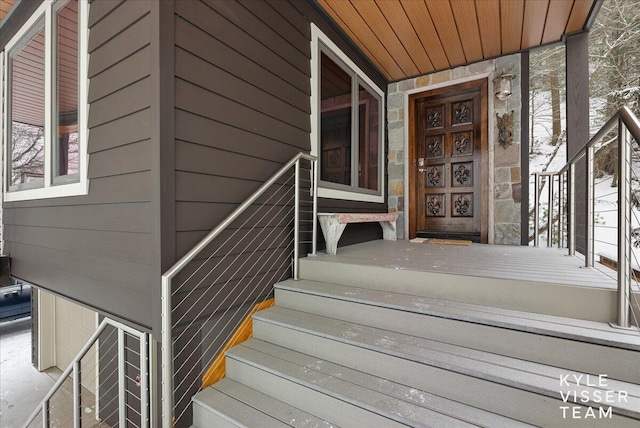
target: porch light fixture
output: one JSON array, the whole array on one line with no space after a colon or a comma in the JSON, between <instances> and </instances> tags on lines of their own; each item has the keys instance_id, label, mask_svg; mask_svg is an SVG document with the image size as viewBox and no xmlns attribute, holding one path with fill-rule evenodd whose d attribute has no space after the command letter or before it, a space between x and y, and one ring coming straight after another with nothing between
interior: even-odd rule
<instances>
[{"instance_id":1,"label":"porch light fixture","mask_svg":"<svg viewBox=\"0 0 640 428\"><path fill-rule=\"evenodd\" d=\"M516 76L513 74L508 74L503 70L502 74L494 79L494 83L495 95L498 100L503 101L507 100L511 96L512 92L512 80Z\"/></svg>"}]
</instances>

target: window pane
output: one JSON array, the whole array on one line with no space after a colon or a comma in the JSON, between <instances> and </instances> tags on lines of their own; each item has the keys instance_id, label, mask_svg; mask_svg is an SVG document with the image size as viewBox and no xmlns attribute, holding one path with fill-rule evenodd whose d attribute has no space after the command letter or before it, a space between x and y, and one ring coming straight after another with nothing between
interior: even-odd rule
<instances>
[{"instance_id":1,"label":"window pane","mask_svg":"<svg viewBox=\"0 0 640 428\"><path fill-rule=\"evenodd\" d=\"M358 167L359 181L358 186L365 189L378 190L379 158L379 99L363 87L359 85L359 163Z\"/></svg>"},{"instance_id":2,"label":"window pane","mask_svg":"<svg viewBox=\"0 0 640 428\"><path fill-rule=\"evenodd\" d=\"M11 151L11 161L9 177L10 185L15 185L25 183L36 183L44 181L44 129L45 77L44 30L40 29L23 47L11 53L10 67L11 91L11 118L12 128Z\"/></svg>"},{"instance_id":3,"label":"window pane","mask_svg":"<svg viewBox=\"0 0 640 428\"><path fill-rule=\"evenodd\" d=\"M57 98L57 132L55 136L56 148L55 154L56 158L55 173L57 177L79 173L78 127L78 0L71 0L57 12L57 80L56 84Z\"/></svg>"},{"instance_id":4,"label":"window pane","mask_svg":"<svg viewBox=\"0 0 640 428\"><path fill-rule=\"evenodd\" d=\"M321 59L321 131L320 148L321 180L342 184L351 185L351 145L352 103L351 99L352 77L322 52Z\"/></svg>"}]
</instances>

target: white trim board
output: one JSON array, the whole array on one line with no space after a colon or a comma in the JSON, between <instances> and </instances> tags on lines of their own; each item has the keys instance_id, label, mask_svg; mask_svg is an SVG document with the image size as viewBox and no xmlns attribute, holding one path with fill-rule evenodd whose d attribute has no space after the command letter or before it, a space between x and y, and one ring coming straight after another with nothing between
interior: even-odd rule
<instances>
[{"instance_id":1,"label":"white trim board","mask_svg":"<svg viewBox=\"0 0 640 428\"><path fill-rule=\"evenodd\" d=\"M494 164L493 137L493 122L491 117L491 113L494 109L493 95L493 82L491 77L495 72L495 64L492 71L487 71L464 77L408 90L404 92L404 101L403 105L404 115L403 119L404 125L403 135L404 167L404 194L405 200L404 223L404 235L407 240L409 236L409 185L409 161L408 157L409 153L409 96L414 94L426 92L476 80L487 79L488 83L487 90L488 106L488 122L487 126L488 130L488 188L493 190L494 182L494 173L493 168ZM493 244L494 240L494 234L493 206L494 198L493 191L489 191L488 210L488 218L487 231L489 244Z\"/></svg>"},{"instance_id":2,"label":"white trim board","mask_svg":"<svg viewBox=\"0 0 640 428\"><path fill-rule=\"evenodd\" d=\"M379 87L327 36L313 23L311 23L311 126L310 139L311 155L319 157L320 117L320 81L318 71L319 67L320 49L321 43L325 47L350 69L355 72L360 80L380 98L381 117L379 118L380 134L384 137L385 133L384 119L386 115L385 92ZM369 193L361 193L347 190L322 187L319 181L318 196L323 198L384 203L386 194L386 185L385 180L386 162L384 142L383 138L382 148L379 153L379 190L375 194ZM319 180L319 168L317 168L315 180Z\"/></svg>"},{"instance_id":3,"label":"white trim board","mask_svg":"<svg viewBox=\"0 0 640 428\"><path fill-rule=\"evenodd\" d=\"M71 183L55 184L53 178L53 153L54 147L53 136L53 96L56 64L52 44L56 32L54 14L67 3L63 0L45 0L42 4L7 44L3 53L4 72L3 93L5 93L3 111L3 152L4 156L3 169L3 200L8 202L84 195L88 194L89 187L88 170L88 132L87 123L89 106L88 101L88 13L89 5L87 0L78 0L79 37L78 80L78 139L80 143L79 156L79 180ZM9 190L8 167L11 136L8 95L10 91L9 74L11 50L19 49L32 30L42 19L44 23L45 43L45 168L43 187Z\"/></svg>"}]
</instances>

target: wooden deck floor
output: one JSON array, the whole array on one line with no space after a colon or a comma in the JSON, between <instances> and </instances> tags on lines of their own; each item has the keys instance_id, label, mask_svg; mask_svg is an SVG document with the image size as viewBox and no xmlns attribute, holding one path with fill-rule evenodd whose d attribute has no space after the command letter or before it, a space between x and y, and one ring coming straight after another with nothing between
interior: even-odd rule
<instances>
[{"instance_id":1,"label":"wooden deck floor","mask_svg":"<svg viewBox=\"0 0 640 428\"><path fill-rule=\"evenodd\" d=\"M375 266L395 269L453 274L491 278L524 280L535 282L610 289L617 289L616 272L601 265L594 268L584 268L582 259L566 255L566 250L517 246L506 246L479 244L473 244L469 246L437 245L426 243L412 243L406 240L396 241L387 241L380 240L339 248L335 257L319 252L317 260L323 260L367 266Z\"/></svg>"}]
</instances>

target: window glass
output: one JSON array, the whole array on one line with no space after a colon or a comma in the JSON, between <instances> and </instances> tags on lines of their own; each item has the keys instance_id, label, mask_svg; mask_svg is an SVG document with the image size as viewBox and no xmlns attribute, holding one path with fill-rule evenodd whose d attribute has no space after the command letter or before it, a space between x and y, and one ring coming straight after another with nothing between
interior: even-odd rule
<instances>
[{"instance_id":1,"label":"window glass","mask_svg":"<svg viewBox=\"0 0 640 428\"><path fill-rule=\"evenodd\" d=\"M57 121L57 131L53 138L56 146L55 155L55 176L76 175L79 171L78 113L78 55L79 51L78 42L78 0L71 0L63 7L58 10L56 15L57 57L56 81L57 101L56 117Z\"/></svg>"},{"instance_id":2,"label":"window glass","mask_svg":"<svg viewBox=\"0 0 640 428\"><path fill-rule=\"evenodd\" d=\"M351 167L352 153L352 77L330 58L322 52L321 57L321 131L320 148L321 180L346 185L351 185L352 171Z\"/></svg>"},{"instance_id":3,"label":"window glass","mask_svg":"<svg viewBox=\"0 0 640 428\"><path fill-rule=\"evenodd\" d=\"M23 45L10 53L11 99L11 130L10 165L9 178L11 186L28 183L36 184L44 182L44 155L45 139L44 135L45 113L45 37L42 23L40 29Z\"/></svg>"},{"instance_id":4,"label":"window glass","mask_svg":"<svg viewBox=\"0 0 640 428\"><path fill-rule=\"evenodd\" d=\"M379 99L363 86L359 85L359 149L358 184L360 188L378 191L379 147Z\"/></svg>"}]
</instances>

